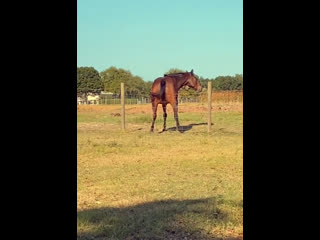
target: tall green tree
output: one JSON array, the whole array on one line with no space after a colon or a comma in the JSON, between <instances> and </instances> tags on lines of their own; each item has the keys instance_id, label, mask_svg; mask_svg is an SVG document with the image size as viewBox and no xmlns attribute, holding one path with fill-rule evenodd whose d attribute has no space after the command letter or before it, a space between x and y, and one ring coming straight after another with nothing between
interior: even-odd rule
<instances>
[{"instance_id":1,"label":"tall green tree","mask_svg":"<svg viewBox=\"0 0 320 240\"><path fill-rule=\"evenodd\" d=\"M236 74L234 78L234 81L232 86L233 90L243 90L243 75L241 74Z\"/></svg>"},{"instance_id":2,"label":"tall green tree","mask_svg":"<svg viewBox=\"0 0 320 240\"><path fill-rule=\"evenodd\" d=\"M243 79L242 74L237 74L234 76L218 76L213 82L213 88L217 90L242 90L243 88Z\"/></svg>"},{"instance_id":3,"label":"tall green tree","mask_svg":"<svg viewBox=\"0 0 320 240\"><path fill-rule=\"evenodd\" d=\"M98 71L92 67L78 67L77 70L77 92L78 96L82 96L85 100L86 104L87 102L87 98L89 93L97 94L101 92L103 89L103 84L102 82Z\"/></svg>"},{"instance_id":4,"label":"tall green tree","mask_svg":"<svg viewBox=\"0 0 320 240\"><path fill-rule=\"evenodd\" d=\"M120 93L120 84L122 81L125 85L125 91L128 96L132 96L141 97L148 96L150 89L148 91L148 87L146 83L141 77L132 75L130 71L120 68L119 69L113 66L112 66L107 69L101 72L100 75L104 84L104 87L105 91L111 92L115 95L119 95Z\"/></svg>"},{"instance_id":5,"label":"tall green tree","mask_svg":"<svg viewBox=\"0 0 320 240\"><path fill-rule=\"evenodd\" d=\"M203 89L204 92L206 90L208 85L208 81L212 81L213 79L206 78L200 77L199 80L201 85Z\"/></svg>"}]
</instances>

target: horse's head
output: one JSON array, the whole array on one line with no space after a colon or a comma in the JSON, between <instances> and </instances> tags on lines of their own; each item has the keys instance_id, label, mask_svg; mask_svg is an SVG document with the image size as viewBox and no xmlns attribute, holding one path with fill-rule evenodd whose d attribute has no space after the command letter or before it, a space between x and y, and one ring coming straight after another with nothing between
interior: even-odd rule
<instances>
[{"instance_id":1,"label":"horse's head","mask_svg":"<svg viewBox=\"0 0 320 240\"><path fill-rule=\"evenodd\" d=\"M188 80L187 80L185 85L198 91L201 91L202 89L202 87L198 79L193 73L193 68L189 74L187 71L188 76Z\"/></svg>"}]
</instances>

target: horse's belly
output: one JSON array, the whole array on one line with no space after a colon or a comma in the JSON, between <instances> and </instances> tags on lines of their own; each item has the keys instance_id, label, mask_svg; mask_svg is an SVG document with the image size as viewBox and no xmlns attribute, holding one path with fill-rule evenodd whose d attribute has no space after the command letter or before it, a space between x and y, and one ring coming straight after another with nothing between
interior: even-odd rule
<instances>
[{"instance_id":1,"label":"horse's belly","mask_svg":"<svg viewBox=\"0 0 320 240\"><path fill-rule=\"evenodd\" d=\"M160 104L168 104L169 102L165 100L161 100Z\"/></svg>"}]
</instances>

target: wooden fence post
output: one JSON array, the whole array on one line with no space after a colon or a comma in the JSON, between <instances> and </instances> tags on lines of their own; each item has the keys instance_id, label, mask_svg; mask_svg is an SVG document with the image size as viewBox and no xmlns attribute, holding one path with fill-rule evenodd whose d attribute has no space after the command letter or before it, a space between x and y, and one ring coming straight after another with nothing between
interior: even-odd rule
<instances>
[{"instance_id":1,"label":"wooden fence post","mask_svg":"<svg viewBox=\"0 0 320 240\"><path fill-rule=\"evenodd\" d=\"M211 130L211 110L212 94L212 82L210 81L208 81L208 132L212 131Z\"/></svg>"},{"instance_id":2,"label":"wooden fence post","mask_svg":"<svg viewBox=\"0 0 320 240\"><path fill-rule=\"evenodd\" d=\"M122 130L126 129L125 128L125 94L124 83L121 83L121 116Z\"/></svg>"}]
</instances>

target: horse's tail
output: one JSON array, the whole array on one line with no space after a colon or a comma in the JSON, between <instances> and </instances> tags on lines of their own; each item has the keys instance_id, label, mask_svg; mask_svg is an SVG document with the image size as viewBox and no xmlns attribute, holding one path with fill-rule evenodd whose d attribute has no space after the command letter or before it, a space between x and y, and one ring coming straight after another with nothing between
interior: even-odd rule
<instances>
[{"instance_id":1,"label":"horse's tail","mask_svg":"<svg viewBox=\"0 0 320 240\"><path fill-rule=\"evenodd\" d=\"M162 79L161 81L160 92L160 96L162 100L165 100L165 93L166 83L165 79Z\"/></svg>"}]
</instances>

